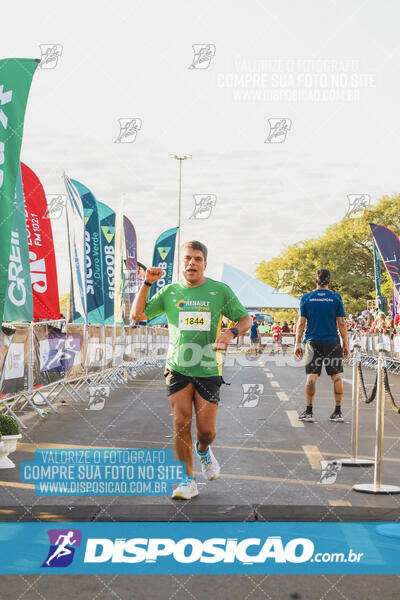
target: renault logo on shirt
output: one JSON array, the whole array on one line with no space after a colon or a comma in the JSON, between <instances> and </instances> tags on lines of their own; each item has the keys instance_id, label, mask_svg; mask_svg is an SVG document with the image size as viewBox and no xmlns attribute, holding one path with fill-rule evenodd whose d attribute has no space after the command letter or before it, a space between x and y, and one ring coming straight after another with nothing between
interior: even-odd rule
<instances>
[{"instance_id":1,"label":"renault logo on shirt","mask_svg":"<svg viewBox=\"0 0 400 600\"><path fill-rule=\"evenodd\" d=\"M179 310L183 310L185 308L191 310L210 310L210 303L209 301L199 300L179 300L175 305Z\"/></svg>"}]
</instances>

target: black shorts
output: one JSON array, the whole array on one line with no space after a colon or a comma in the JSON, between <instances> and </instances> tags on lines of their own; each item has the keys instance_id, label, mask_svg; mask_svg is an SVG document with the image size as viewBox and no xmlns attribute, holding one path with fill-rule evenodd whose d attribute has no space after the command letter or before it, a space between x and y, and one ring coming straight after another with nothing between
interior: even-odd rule
<instances>
[{"instance_id":1,"label":"black shorts","mask_svg":"<svg viewBox=\"0 0 400 600\"><path fill-rule=\"evenodd\" d=\"M222 384L222 376L200 377L195 377L187 376L168 368L166 368L164 372L167 387L168 395L171 395L185 388L189 383L193 383L196 390L202 398L209 402L218 404L220 397L220 387Z\"/></svg>"},{"instance_id":2,"label":"black shorts","mask_svg":"<svg viewBox=\"0 0 400 600\"><path fill-rule=\"evenodd\" d=\"M322 367L324 364L327 374L330 376L343 372L342 357L342 349L339 341L330 343L327 343L316 340L309 340L306 344L305 360L306 364L306 374L321 374Z\"/></svg>"}]
</instances>

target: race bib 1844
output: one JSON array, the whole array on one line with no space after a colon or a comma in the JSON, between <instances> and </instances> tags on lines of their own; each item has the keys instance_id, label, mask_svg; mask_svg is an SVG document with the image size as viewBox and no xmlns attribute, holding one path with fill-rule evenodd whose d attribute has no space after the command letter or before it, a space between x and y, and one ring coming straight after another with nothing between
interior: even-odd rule
<instances>
[{"instance_id":1,"label":"race bib 1844","mask_svg":"<svg viewBox=\"0 0 400 600\"><path fill-rule=\"evenodd\" d=\"M179 312L179 329L183 330L210 331L211 325L211 312L202 312L199 311L195 312Z\"/></svg>"}]
</instances>

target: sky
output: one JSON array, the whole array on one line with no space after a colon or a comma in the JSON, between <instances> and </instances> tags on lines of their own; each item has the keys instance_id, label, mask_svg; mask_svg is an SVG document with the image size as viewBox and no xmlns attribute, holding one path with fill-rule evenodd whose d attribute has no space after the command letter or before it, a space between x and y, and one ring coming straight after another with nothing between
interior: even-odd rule
<instances>
[{"instance_id":1,"label":"sky","mask_svg":"<svg viewBox=\"0 0 400 600\"><path fill-rule=\"evenodd\" d=\"M138 235L138 260L149 266L156 236L178 222L178 163L169 154L192 155L182 166L182 199L181 240L200 239L209 249L208 275L219 279L223 262L253 275L258 262L277 256L287 245L319 235L331 224L341 219L348 211L348 195L367 194L373 204L384 194L399 193L400 125L398 120L400 48L398 33L400 10L399 2L312 0L299 2L262 0L137 2L121 0L88 2L43 0L39 3L21 1L2 8L1 57L41 58L41 44L55 44L62 48L55 67L36 70L27 107L21 158L40 178L47 194L66 194L61 177L63 171L92 190L97 199L117 209L123 197L125 214L133 221ZM69 289L66 223L65 212L52 222L61 294ZM119 119L140 119L141 125L133 142L118 144ZM195 195L211 195L216 201L207 219L191 218ZM191 67L195 55L193 45L210 45L210 59ZM286 134L271 136L277 121L286 126Z\"/></svg>"}]
</instances>

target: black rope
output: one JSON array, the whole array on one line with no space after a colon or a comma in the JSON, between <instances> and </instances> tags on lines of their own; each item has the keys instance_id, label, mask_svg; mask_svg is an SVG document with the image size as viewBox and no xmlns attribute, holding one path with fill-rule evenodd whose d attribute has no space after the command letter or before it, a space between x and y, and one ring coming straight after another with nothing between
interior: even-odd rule
<instances>
[{"instance_id":1,"label":"black rope","mask_svg":"<svg viewBox=\"0 0 400 600\"><path fill-rule=\"evenodd\" d=\"M400 410L397 406L395 402L394 398L390 389L387 367L385 366L383 367L384 377L384 388L392 409L395 413L400 413Z\"/></svg>"},{"instance_id":2,"label":"black rope","mask_svg":"<svg viewBox=\"0 0 400 600\"><path fill-rule=\"evenodd\" d=\"M368 397L365 385L365 383L361 366L361 362L358 362L357 368L358 368L360 383L361 381L361 390L364 402L368 404L369 403L373 402L376 396L377 388L377 374L376 376L373 388L370 397Z\"/></svg>"}]
</instances>

